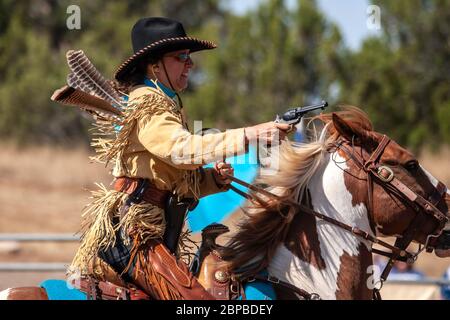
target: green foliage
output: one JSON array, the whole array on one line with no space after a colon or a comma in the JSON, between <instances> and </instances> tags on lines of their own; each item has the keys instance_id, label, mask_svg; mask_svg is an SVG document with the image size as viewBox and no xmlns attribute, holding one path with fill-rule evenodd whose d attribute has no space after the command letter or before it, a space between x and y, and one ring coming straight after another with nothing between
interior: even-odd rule
<instances>
[{"instance_id":1,"label":"green foliage","mask_svg":"<svg viewBox=\"0 0 450 320\"><path fill-rule=\"evenodd\" d=\"M386 133L401 143L417 149L426 143L438 144L450 142L450 51L448 42L450 30L450 2L443 0L380 0L372 2L381 8L382 34L378 37L367 39L359 51L351 51L344 46L338 27L329 21L312 0L298 0L294 9L289 9L284 0L261 0L257 8L243 15L235 15L223 6L225 0L174 0L130 1L46 0L22 1L0 0L0 137L28 143L49 142L66 143L74 140L87 141L89 123L77 110L54 104L49 100L53 90L63 85L68 71L65 61L65 52L70 49L82 49L105 76L111 78L117 66L131 54L130 28L139 17L163 15L181 20L189 34L214 41L219 45L218 49L194 54L195 69L188 90L182 95L191 120L203 120L206 126L224 129L268 121L287 108L326 99L332 106L340 102L356 105L368 112L378 131ZM71 3L81 7L81 30L68 30L66 26L67 8Z\"/></svg>"},{"instance_id":2,"label":"green foliage","mask_svg":"<svg viewBox=\"0 0 450 320\"><path fill-rule=\"evenodd\" d=\"M0 86L0 136L22 143L36 143L47 142L66 143L77 140L87 142L89 123L78 110L51 102L50 97L54 90L64 85L68 69L65 62L65 52L70 49L83 49L97 67L106 76L111 78L118 65L132 53L131 49L130 30L135 21L142 16L161 15L172 16L178 19L192 21L197 25L213 11L218 12L216 1L191 1L178 12L173 8L179 8L182 2L173 1L174 6L169 7L165 1L151 1L150 3L141 1L91 1L85 0L71 1L67 0L59 1L49 0L19 1L0 0ZM68 6L73 4L81 7L81 30L69 30L66 26L66 20L69 16L66 11ZM208 3L208 10L202 9L193 19L189 20L189 16L200 7L200 3Z\"/></svg>"},{"instance_id":3,"label":"green foliage","mask_svg":"<svg viewBox=\"0 0 450 320\"><path fill-rule=\"evenodd\" d=\"M368 112L378 131L387 133L401 143L405 144L416 150L425 144L437 145L450 142L450 72L450 51L448 42L450 30L450 1L440 1L400 0L394 1L381 0L372 2L381 8L382 33L380 37L366 40L360 51L349 54L347 58L346 76L341 79L341 96L346 102L364 107Z\"/></svg>"},{"instance_id":4,"label":"green foliage","mask_svg":"<svg viewBox=\"0 0 450 320\"><path fill-rule=\"evenodd\" d=\"M27 18L18 13L22 11L18 9L10 18L7 29L0 36L1 50L0 63L0 73L3 80L0 87L0 135L22 143L29 140L48 141L65 141L80 137L80 133L87 131L81 117L72 110L64 110L50 102L51 94L61 83L65 76L65 70L59 67L64 63L64 57L53 54L49 49L51 45L50 35L45 33L41 34L27 26L30 21L23 21Z\"/></svg>"},{"instance_id":5,"label":"green foliage","mask_svg":"<svg viewBox=\"0 0 450 320\"><path fill-rule=\"evenodd\" d=\"M328 89L336 76L335 65L342 50L341 38L336 27L325 20L324 16L318 11L314 1L299 1L298 9L292 12L286 8L284 1L278 0L262 1L257 11L241 16L227 14L222 23L206 26L211 38L219 40L220 48L211 53L198 53L202 63L205 80L195 93L188 96L190 112L195 118L207 121L207 125L215 125L221 127L240 126L274 119L275 114L282 112L289 107L317 101L328 96Z\"/></svg>"}]
</instances>

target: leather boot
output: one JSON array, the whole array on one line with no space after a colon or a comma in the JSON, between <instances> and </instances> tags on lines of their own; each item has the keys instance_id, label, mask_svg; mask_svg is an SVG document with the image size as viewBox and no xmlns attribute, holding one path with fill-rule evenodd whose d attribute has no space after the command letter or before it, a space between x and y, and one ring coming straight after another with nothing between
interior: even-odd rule
<instances>
[{"instance_id":1,"label":"leather boot","mask_svg":"<svg viewBox=\"0 0 450 320\"><path fill-rule=\"evenodd\" d=\"M197 280L189 270L187 265L182 261L176 259L161 242L153 241L145 250L139 250L136 256L136 262L131 274L132 282L143 290L155 299L160 300L213 300L215 299Z\"/></svg>"}]
</instances>

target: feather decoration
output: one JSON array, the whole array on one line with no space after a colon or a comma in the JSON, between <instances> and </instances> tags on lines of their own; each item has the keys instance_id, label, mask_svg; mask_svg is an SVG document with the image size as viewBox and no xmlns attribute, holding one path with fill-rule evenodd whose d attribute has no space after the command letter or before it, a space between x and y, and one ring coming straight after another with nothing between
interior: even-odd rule
<instances>
[{"instance_id":1,"label":"feather decoration","mask_svg":"<svg viewBox=\"0 0 450 320\"><path fill-rule=\"evenodd\" d=\"M78 107L90 113L101 120L109 120L113 122L118 122L123 118L123 113L119 109L114 107L108 102L95 96L85 92L79 89L68 86L61 87L63 88L55 90L51 98L52 101L58 102L65 105L69 105Z\"/></svg>"},{"instance_id":2,"label":"feather decoration","mask_svg":"<svg viewBox=\"0 0 450 320\"><path fill-rule=\"evenodd\" d=\"M68 76L67 81L70 87L81 90L92 95L94 95L101 99L108 101L110 104L118 109L123 109L126 105L120 95L101 74L90 61L82 50L69 50L66 54L68 64L72 72Z\"/></svg>"}]
</instances>

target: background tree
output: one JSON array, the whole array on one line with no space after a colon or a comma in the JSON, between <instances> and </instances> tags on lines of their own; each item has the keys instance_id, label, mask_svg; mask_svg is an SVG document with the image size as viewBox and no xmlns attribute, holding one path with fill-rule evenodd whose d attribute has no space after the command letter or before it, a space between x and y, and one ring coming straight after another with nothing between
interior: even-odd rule
<instances>
[{"instance_id":1,"label":"background tree","mask_svg":"<svg viewBox=\"0 0 450 320\"><path fill-rule=\"evenodd\" d=\"M247 125L246 124L272 120L276 114L282 112L291 106L314 102L329 96L328 89L333 82L338 72L339 58L343 49L340 35L336 26L327 21L318 9L315 1L298 1L295 11L287 9L285 1L279 0L262 1L257 9L239 17L228 12L222 25L207 26L211 38L219 39L219 48L214 52L201 55L203 66L202 86L198 86L198 90L188 98L190 108L193 107L193 115L198 119L206 120L208 125L212 125L220 119L219 127Z\"/></svg>"},{"instance_id":2,"label":"background tree","mask_svg":"<svg viewBox=\"0 0 450 320\"><path fill-rule=\"evenodd\" d=\"M48 0L20 1L0 0L0 7L0 94L0 136L21 143L87 141L89 122L76 110L66 109L50 101L50 96L54 90L64 84L68 69L65 62L65 52L70 49L83 49L95 64L110 79L116 67L131 54L130 28L137 19L143 16L161 15L191 22L186 24L194 31L202 22L220 16L218 1L175 1L169 6L165 0L145 2L135 0L118 2L106 1L64 1ZM70 30L66 27L67 7L74 4L81 8L81 30Z\"/></svg>"},{"instance_id":3,"label":"background tree","mask_svg":"<svg viewBox=\"0 0 450 320\"><path fill-rule=\"evenodd\" d=\"M214 41L219 45L218 49L193 55L195 66L188 90L182 95L191 119L202 119L208 127L228 128L272 120L276 114L290 107L326 99L332 106L340 102L359 106L368 112L378 131L385 132L400 142L417 149L426 144L450 144L450 44L450 2L445 0L383 0L371 1L381 8L382 31L380 36L367 39L359 50L353 51L345 47L338 27L327 19L313 0L298 0L294 3L281 0L261 0L256 8L239 16L230 10L225 0L122 1L54 0L32 0L26 1L0 0L0 136L5 139L29 143L66 143L70 141L87 142L89 121L74 109L64 108L50 101L51 92L64 83L68 69L65 62L65 52L70 49L82 49L105 76L111 78L117 66L131 54L130 28L137 19L144 16L166 16L183 21L188 33ZM74 4L81 8L81 30L68 30L66 26L67 7Z\"/></svg>"},{"instance_id":4,"label":"background tree","mask_svg":"<svg viewBox=\"0 0 450 320\"><path fill-rule=\"evenodd\" d=\"M450 72L450 47L449 43L450 27L450 2L438 0L403 0L395 1L377 0L372 3L381 7L382 36L366 40L360 50L349 55L345 60L345 74L341 79L341 100L364 107L369 113L377 129L382 132L388 132L393 138L417 150L426 143L435 146L443 143L450 144Z\"/></svg>"}]
</instances>

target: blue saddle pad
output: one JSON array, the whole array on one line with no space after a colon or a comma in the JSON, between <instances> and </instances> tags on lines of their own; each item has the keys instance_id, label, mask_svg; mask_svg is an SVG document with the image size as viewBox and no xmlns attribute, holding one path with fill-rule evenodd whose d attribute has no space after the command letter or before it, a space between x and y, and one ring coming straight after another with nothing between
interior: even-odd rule
<instances>
[{"instance_id":1,"label":"blue saddle pad","mask_svg":"<svg viewBox=\"0 0 450 320\"><path fill-rule=\"evenodd\" d=\"M87 300L87 295L84 293L73 287L64 280L48 279L40 283L40 287L45 288L49 300Z\"/></svg>"},{"instance_id":2,"label":"blue saddle pad","mask_svg":"<svg viewBox=\"0 0 450 320\"><path fill-rule=\"evenodd\" d=\"M87 300L87 295L79 290L70 286L65 280L48 279L42 282L39 286L45 289L49 300ZM275 300L276 298L275 292L271 284L265 282L259 281L253 281L255 282L247 283L244 287L245 293L247 300Z\"/></svg>"},{"instance_id":3,"label":"blue saddle pad","mask_svg":"<svg viewBox=\"0 0 450 320\"><path fill-rule=\"evenodd\" d=\"M257 280L252 282L247 283L244 285L244 289L245 295L247 300L276 300L276 294L274 289L271 283ZM267 276L268 272L264 270L259 274ZM242 299L242 297L239 298Z\"/></svg>"},{"instance_id":4,"label":"blue saddle pad","mask_svg":"<svg viewBox=\"0 0 450 320\"><path fill-rule=\"evenodd\" d=\"M276 299L276 295L272 285L270 283L259 281L255 281L244 285L244 289L245 295L247 300L274 300Z\"/></svg>"}]
</instances>

